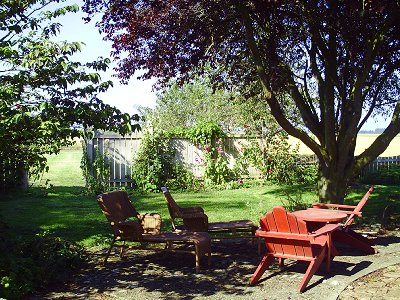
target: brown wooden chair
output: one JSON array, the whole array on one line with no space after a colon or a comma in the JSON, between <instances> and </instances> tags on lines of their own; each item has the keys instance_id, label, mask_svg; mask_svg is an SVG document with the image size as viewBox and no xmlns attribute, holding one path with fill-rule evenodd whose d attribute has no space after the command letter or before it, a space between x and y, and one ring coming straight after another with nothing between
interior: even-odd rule
<instances>
[{"instance_id":1,"label":"brown wooden chair","mask_svg":"<svg viewBox=\"0 0 400 300\"><path fill-rule=\"evenodd\" d=\"M245 237L255 237L255 233L258 227L255 223L250 220L238 220L223 222L208 222L208 216L204 213L204 209L198 206L192 207L180 207L176 202L166 187L161 187L162 192L164 194L171 220L173 230L176 231L183 230L188 231L209 232L213 237L220 238ZM183 225L176 225L176 219L182 219Z\"/></svg>"},{"instance_id":2,"label":"brown wooden chair","mask_svg":"<svg viewBox=\"0 0 400 300\"><path fill-rule=\"evenodd\" d=\"M362 217L362 210L374 189L372 185L356 206L350 205L333 204L323 203L314 203L312 208L319 209L325 208L332 209L337 209L348 214L349 215L345 222L343 223L333 235L334 240L348 245L354 248L356 248L368 254L374 254L379 252L372 247L373 243L372 241L351 229L351 226L354 221L356 216L358 217Z\"/></svg>"},{"instance_id":3,"label":"brown wooden chair","mask_svg":"<svg viewBox=\"0 0 400 300\"><path fill-rule=\"evenodd\" d=\"M209 234L204 232L161 232L161 216L157 213L150 213L142 214L138 213L132 204L126 191L113 191L98 195L97 200L100 207L110 224L114 233L114 237L108 250L104 262L106 263L112 249L116 242L122 241L120 256L122 257L126 241L140 243L140 246L131 246L130 248L150 250L159 250L175 252L183 252L195 254L196 264L196 273L200 268L200 258L208 254L208 262L210 265L211 251L211 240ZM166 243L166 248L162 249L153 247L151 248L146 245L148 243ZM173 247L179 244L193 245L195 250L189 250Z\"/></svg>"},{"instance_id":4,"label":"brown wooden chair","mask_svg":"<svg viewBox=\"0 0 400 300\"><path fill-rule=\"evenodd\" d=\"M260 221L261 228L255 234L264 239L266 246L266 253L250 280L251 285L257 283L263 274L271 264L275 258L279 259L281 267L284 259L290 259L310 262L306 272L298 288L300 292L304 291L308 283L325 258L326 264L326 272L329 272L330 267L331 233L340 225L334 224L329 224L321 228L314 233L309 233L305 222L299 219L294 215L286 212L283 207L274 207L272 211L267 213Z\"/></svg>"}]
</instances>

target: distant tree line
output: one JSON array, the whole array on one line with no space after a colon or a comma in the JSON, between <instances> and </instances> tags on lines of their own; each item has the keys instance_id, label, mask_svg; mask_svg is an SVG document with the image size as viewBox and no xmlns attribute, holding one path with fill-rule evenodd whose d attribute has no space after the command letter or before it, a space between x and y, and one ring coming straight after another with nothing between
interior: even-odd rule
<instances>
[{"instance_id":1,"label":"distant tree line","mask_svg":"<svg viewBox=\"0 0 400 300\"><path fill-rule=\"evenodd\" d=\"M382 132L386 129L384 128L377 128L373 130L361 130L360 133L362 134L375 133L377 134L384 133Z\"/></svg>"}]
</instances>

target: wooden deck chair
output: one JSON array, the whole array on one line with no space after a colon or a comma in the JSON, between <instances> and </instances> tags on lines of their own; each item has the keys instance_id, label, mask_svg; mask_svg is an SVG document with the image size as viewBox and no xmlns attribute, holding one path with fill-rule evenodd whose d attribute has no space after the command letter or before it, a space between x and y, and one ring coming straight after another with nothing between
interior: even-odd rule
<instances>
[{"instance_id":1,"label":"wooden deck chair","mask_svg":"<svg viewBox=\"0 0 400 300\"><path fill-rule=\"evenodd\" d=\"M341 226L338 231L333 234L334 241L338 241L360 250L368 254L374 254L379 252L370 245L373 245L372 241L358 233L352 230L350 226L354 221L355 217L362 217L362 209L366 203L374 189L372 185L356 206L350 205L333 204L323 203L314 203L312 208L321 209L319 208L337 209L348 214L349 215L345 222Z\"/></svg>"},{"instance_id":2,"label":"wooden deck chair","mask_svg":"<svg viewBox=\"0 0 400 300\"><path fill-rule=\"evenodd\" d=\"M256 233L257 236L261 237L265 240L266 248L266 253L250 280L250 284L256 284L275 258L279 259L280 264L283 265L283 259L289 259L307 261L310 263L304 276L298 287L299 292L303 292L311 278L325 258L326 264L326 272L329 272L330 266L331 233L340 225L334 224L327 224L314 233L308 233L306 223L290 213L287 213L283 207L274 207L272 211L267 213L260 221L261 228Z\"/></svg>"},{"instance_id":3,"label":"wooden deck chair","mask_svg":"<svg viewBox=\"0 0 400 300\"><path fill-rule=\"evenodd\" d=\"M161 232L161 216L157 213L148 213L142 214L138 213L132 204L126 191L113 191L98 195L97 200L100 207L110 224L114 233L114 237L108 250L104 262L106 263L112 249L116 242L122 241L120 256L122 257L126 241L133 242L140 242L141 246L133 246L129 248L152 250L159 250L175 252L183 252L195 254L196 266L196 272L200 271L200 257L208 255L208 262L210 265L211 251L211 240L209 234L204 232ZM164 249L147 247L144 243L165 243L167 247ZM173 247L178 244L185 244L194 246L194 250L184 250Z\"/></svg>"},{"instance_id":4,"label":"wooden deck chair","mask_svg":"<svg viewBox=\"0 0 400 300\"><path fill-rule=\"evenodd\" d=\"M255 223L250 220L238 220L223 222L208 222L208 216L204 213L204 209L200 207L180 207L176 202L166 187L160 187L163 193L167 204L171 220L173 230L177 231L182 230L204 232L208 232L214 236L218 234L217 238L238 237L255 237L255 233L258 227ZM175 219L182 219L183 225L177 225ZM229 233L229 235L221 235L221 233Z\"/></svg>"}]
</instances>

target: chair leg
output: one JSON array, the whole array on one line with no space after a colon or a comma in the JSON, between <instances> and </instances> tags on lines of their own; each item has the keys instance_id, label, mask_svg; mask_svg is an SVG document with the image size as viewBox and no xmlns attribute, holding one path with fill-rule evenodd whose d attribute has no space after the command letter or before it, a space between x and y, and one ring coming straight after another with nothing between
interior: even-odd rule
<instances>
[{"instance_id":1,"label":"chair leg","mask_svg":"<svg viewBox=\"0 0 400 300\"><path fill-rule=\"evenodd\" d=\"M284 267L284 258L280 258L278 259L279 265L279 267L282 268Z\"/></svg>"},{"instance_id":2,"label":"chair leg","mask_svg":"<svg viewBox=\"0 0 400 300\"><path fill-rule=\"evenodd\" d=\"M256 237L257 241L258 253L258 255L261 255L261 238L260 237Z\"/></svg>"},{"instance_id":3,"label":"chair leg","mask_svg":"<svg viewBox=\"0 0 400 300\"><path fill-rule=\"evenodd\" d=\"M269 254L265 255L267 256L264 256L256 270L250 280L251 285L252 284L256 284L261 277L265 271L269 266L273 260L273 256Z\"/></svg>"},{"instance_id":4,"label":"chair leg","mask_svg":"<svg viewBox=\"0 0 400 300\"><path fill-rule=\"evenodd\" d=\"M327 243L326 248L327 246L326 264L326 273L329 273L330 271L330 266L332 254L332 244L333 246L331 234L328 234L327 239Z\"/></svg>"},{"instance_id":5,"label":"chair leg","mask_svg":"<svg viewBox=\"0 0 400 300\"><path fill-rule=\"evenodd\" d=\"M173 244L173 242L171 241L167 241L165 245L165 249L171 249Z\"/></svg>"},{"instance_id":6,"label":"chair leg","mask_svg":"<svg viewBox=\"0 0 400 300\"><path fill-rule=\"evenodd\" d=\"M316 259L310 262L310 264L301 282L298 287L299 291L302 292L304 291L311 278L315 273L318 269L324 259L326 255L326 249L322 250L324 251L321 251L320 255L316 257Z\"/></svg>"},{"instance_id":7,"label":"chair leg","mask_svg":"<svg viewBox=\"0 0 400 300\"><path fill-rule=\"evenodd\" d=\"M121 244L120 255L121 260L122 259L124 251L125 246L125 242L124 240L122 246Z\"/></svg>"},{"instance_id":8,"label":"chair leg","mask_svg":"<svg viewBox=\"0 0 400 300\"><path fill-rule=\"evenodd\" d=\"M116 240L116 238L114 237L107 252L106 256L103 263L105 265L107 262L109 256L111 252L112 248L113 247Z\"/></svg>"}]
</instances>

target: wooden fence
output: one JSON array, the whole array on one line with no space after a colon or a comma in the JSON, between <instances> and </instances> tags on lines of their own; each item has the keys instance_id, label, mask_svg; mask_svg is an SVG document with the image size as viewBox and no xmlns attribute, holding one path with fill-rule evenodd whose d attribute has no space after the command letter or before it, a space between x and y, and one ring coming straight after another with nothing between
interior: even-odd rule
<instances>
[{"instance_id":1,"label":"wooden fence","mask_svg":"<svg viewBox=\"0 0 400 300\"><path fill-rule=\"evenodd\" d=\"M97 152L101 155L106 155L111 165L111 177L110 182L112 186L130 185L132 162L136 153L139 149L142 135L137 133L124 137L115 133L107 132L105 133L96 133L92 140L87 141L87 152L89 159L93 161ZM202 176L203 172L202 161L202 150L187 140L175 138L171 140L172 147L176 150L175 160L191 170L195 176ZM246 138L235 137L225 139L224 144L224 154L227 159L229 168L233 168L237 156L242 144L247 142ZM249 176L255 176L260 173L253 167L248 167Z\"/></svg>"},{"instance_id":2,"label":"wooden fence","mask_svg":"<svg viewBox=\"0 0 400 300\"><path fill-rule=\"evenodd\" d=\"M106 154L111 164L111 178L110 182L112 186L124 186L130 184L131 171L133 159L140 146L141 139L142 135L137 133L123 137L115 133L97 133L92 140L88 141L87 146L87 153L92 161L97 151L102 155ZM171 141L172 145L176 151L176 161L190 169L196 177L203 175L203 168L201 162L202 154L202 150L187 140L176 138ZM224 153L228 161L228 167L232 168L235 164L236 159L242 147L248 141L243 137L230 137L224 140ZM400 164L400 155L393 157L380 157L365 167L362 172L362 175L378 170L378 169L391 164ZM316 162L316 156L308 155L303 157L301 161L308 163ZM249 166L249 176L256 176L260 173L254 168Z\"/></svg>"},{"instance_id":3,"label":"wooden fence","mask_svg":"<svg viewBox=\"0 0 400 300\"><path fill-rule=\"evenodd\" d=\"M376 172L381 169L389 167L391 165L400 165L400 156L392 156L390 157L379 157L369 164L362 169L360 176L366 175L367 174Z\"/></svg>"}]
</instances>

